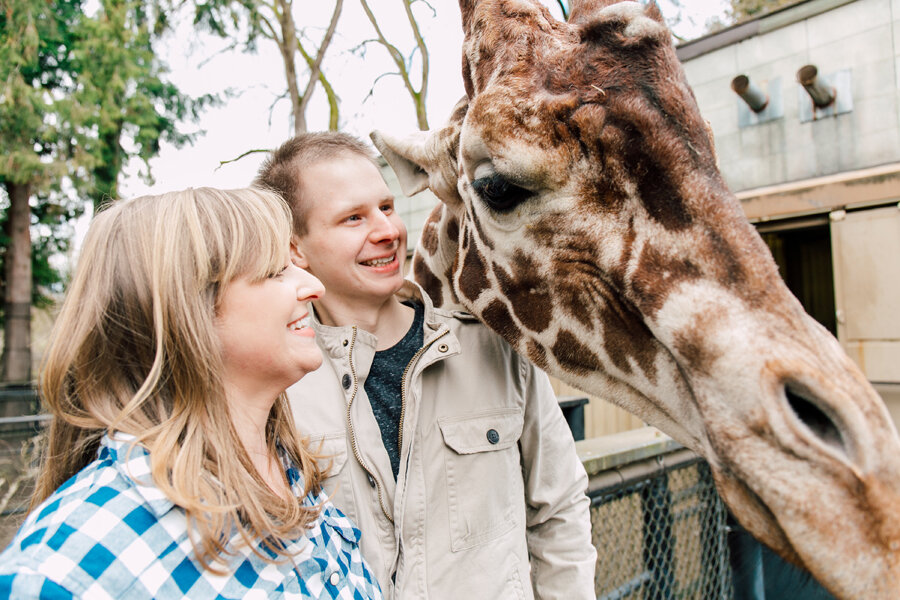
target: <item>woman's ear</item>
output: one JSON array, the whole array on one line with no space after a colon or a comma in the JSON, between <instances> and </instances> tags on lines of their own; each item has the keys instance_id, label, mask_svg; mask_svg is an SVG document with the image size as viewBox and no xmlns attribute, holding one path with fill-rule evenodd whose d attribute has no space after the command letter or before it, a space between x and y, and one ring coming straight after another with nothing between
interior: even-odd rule
<instances>
[{"instance_id":1,"label":"woman's ear","mask_svg":"<svg viewBox=\"0 0 900 600\"><path fill-rule=\"evenodd\" d=\"M300 268L307 270L309 269L309 263L301 247L299 238L294 234L291 239L290 248L290 253L291 259L294 265Z\"/></svg>"}]
</instances>

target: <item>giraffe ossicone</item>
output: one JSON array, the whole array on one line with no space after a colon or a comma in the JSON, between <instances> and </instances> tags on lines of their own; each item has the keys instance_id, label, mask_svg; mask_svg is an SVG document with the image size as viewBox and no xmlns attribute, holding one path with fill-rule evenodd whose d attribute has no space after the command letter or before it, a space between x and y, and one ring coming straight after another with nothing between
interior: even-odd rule
<instances>
[{"instance_id":1,"label":"giraffe ossicone","mask_svg":"<svg viewBox=\"0 0 900 600\"><path fill-rule=\"evenodd\" d=\"M706 457L725 502L750 532L791 561L804 566L839 599L896 599L900 589L900 439L883 403L831 334L808 316L783 283L770 253L718 172L711 140L656 4L573 0L569 22L558 22L539 3L526 0L460 0L464 31L463 78L467 93L444 128L408 139L375 132L373 139L409 193L429 186L442 201L428 219L413 261L413 274L438 304L471 312L539 366L572 385L615 402Z\"/></svg>"}]
</instances>

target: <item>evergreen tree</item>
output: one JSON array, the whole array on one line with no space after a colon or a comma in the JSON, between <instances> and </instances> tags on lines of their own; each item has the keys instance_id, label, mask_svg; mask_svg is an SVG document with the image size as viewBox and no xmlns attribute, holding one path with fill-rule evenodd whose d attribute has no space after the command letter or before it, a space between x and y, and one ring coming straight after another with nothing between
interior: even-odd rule
<instances>
[{"instance_id":1,"label":"evergreen tree","mask_svg":"<svg viewBox=\"0 0 900 600\"><path fill-rule=\"evenodd\" d=\"M180 122L197 120L201 110L217 99L209 95L194 99L185 96L171 83L165 80L166 68L155 56L152 42L166 31L170 8L144 0L101 0L97 13L83 22L74 52L74 61L78 78L77 100L81 105L96 107L85 119L84 125L92 132L85 143L85 150L94 157L86 192L93 199L95 210L107 201L118 197L118 181L123 168L130 158L136 157L146 162L159 153L161 140L179 147L193 140L197 135L183 133L179 128Z\"/></svg>"},{"instance_id":2,"label":"evergreen tree","mask_svg":"<svg viewBox=\"0 0 900 600\"><path fill-rule=\"evenodd\" d=\"M2 267L4 346L0 367L2 380L22 382L31 380L30 312L33 301L40 301L42 286L58 286L60 279L49 261L54 253L66 250L71 233L70 220L80 214L85 196L99 206L105 199L117 197L117 184L123 167L133 155L147 161L159 152L161 139L179 145L193 139L178 129L179 120L192 119L213 98L189 99L164 79L165 69L152 52L153 39L165 29L167 12L152 0L102 0L95 14L85 15L83 0L0 0L0 182L6 192L0 239Z\"/></svg>"},{"instance_id":3,"label":"evergreen tree","mask_svg":"<svg viewBox=\"0 0 900 600\"><path fill-rule=\"evenodd\" d=\"M31 377L31 334L30 319L32 296L32 199L54 188L66 173L90 162L81 151L74 126L81 117L78 106L70 99L75 85L72 75L72 50L82 9L81 0L4 0L0 10L0 180L7 194L8 204L3 225L3 289L4 347L0 369L4 381L28 381Z\"/></svg>"}]
</instances>

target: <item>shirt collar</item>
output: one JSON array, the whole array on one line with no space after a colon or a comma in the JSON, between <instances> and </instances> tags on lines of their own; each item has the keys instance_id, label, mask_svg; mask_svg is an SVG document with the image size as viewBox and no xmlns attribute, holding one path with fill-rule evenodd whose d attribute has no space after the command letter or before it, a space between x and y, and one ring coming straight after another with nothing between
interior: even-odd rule
<instances>
[{"instance_id":1,"label":"shirt collar","mask_svg":"<svg viewBox=\"0 0 900 600\"><path fill-rule=\"evenodd\" d=\"M134 485L136 491L145 501L153 513L159 518L172 509L175 505L154 483L151 474L151 465L149 451L137 442L137 438L133 435L121 432L115 432L111 435L106 434L102 437L99 458L111 460L117 471Z\"/></svg>"}]
</instances>

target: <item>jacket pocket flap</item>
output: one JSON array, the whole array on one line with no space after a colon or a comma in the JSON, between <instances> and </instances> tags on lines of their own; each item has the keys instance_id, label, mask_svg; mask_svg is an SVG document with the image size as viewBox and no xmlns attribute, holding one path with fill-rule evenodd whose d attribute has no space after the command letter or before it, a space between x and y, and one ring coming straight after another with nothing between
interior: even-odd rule
<instances>
[{"instance_id":1,"label":"jacket pocket flap","mask_svg":"<svg viewBox=\"0 0 900 600\"><path fill-rule=\"evenodd\" d=\"M459 454L468 454L505 449L516 443L521 435L524 421L522 411L516 408L498 409L460 417L443 417L437 419L446 445Z\"/></svg>"},{"instance_id":2,"label":"jacket pocket flap","mask_svg":"<svg viewBox=\"0 0 900 600\"><path fill-rule=\"evenodd\" d=\"M345 432L340 432L321 436L310 436L310 447L312 451L321 456L320 464L329 477L337 475L344 467L348 457L347 442Z\"/></svg>"}]
</instances>

